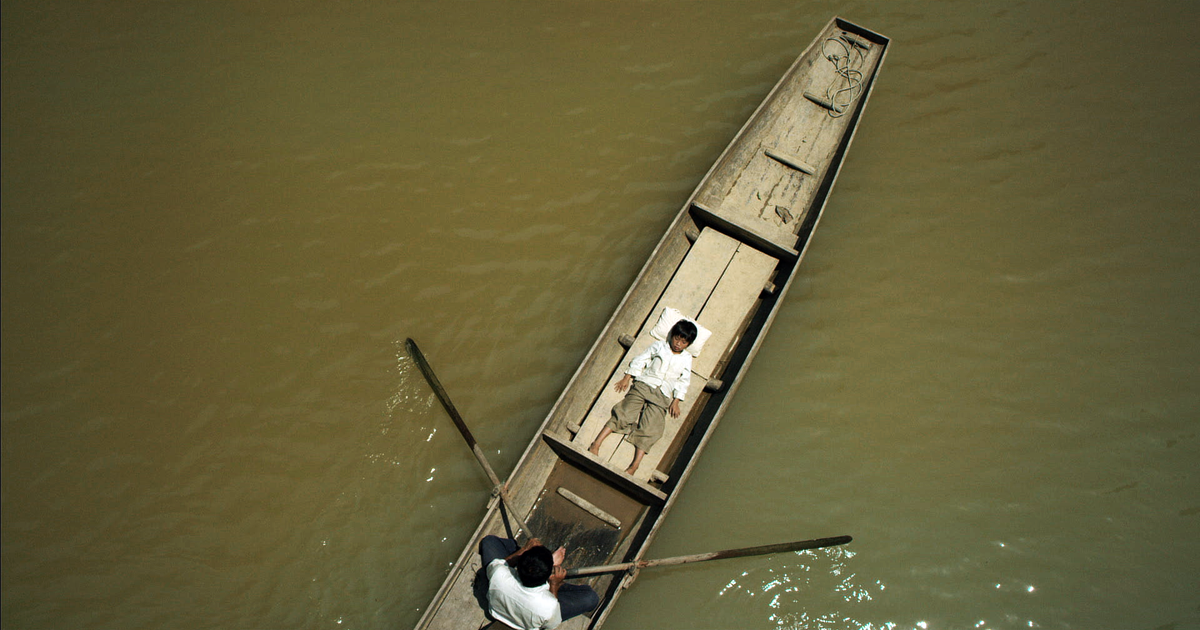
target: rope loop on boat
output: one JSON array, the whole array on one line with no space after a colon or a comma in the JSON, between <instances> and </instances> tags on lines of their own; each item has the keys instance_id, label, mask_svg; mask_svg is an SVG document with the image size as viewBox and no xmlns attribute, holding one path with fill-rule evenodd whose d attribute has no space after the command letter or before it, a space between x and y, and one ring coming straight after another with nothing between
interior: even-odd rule
<instances>
[{"instance_id":1,"label":"rope loop on boat","mask_svg":"<svg viewBox=\"0 0 1200 630\"><path fill-rule=\"evenodd\" d=\"M822 46L822 53L834 66L837 75L826 90L825 96L831 106L829 110L831 117L841 117L861 94L863 75L860 70L866 59L865 52L850 35L832 36L826 39Z\"/></svg>"}]
</instances>

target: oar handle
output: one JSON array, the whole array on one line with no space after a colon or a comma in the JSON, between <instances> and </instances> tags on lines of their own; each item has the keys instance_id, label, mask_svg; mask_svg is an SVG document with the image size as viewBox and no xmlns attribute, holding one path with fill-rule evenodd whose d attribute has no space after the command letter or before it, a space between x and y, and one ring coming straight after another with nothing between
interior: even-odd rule
<instances>
[{"instance_id":1,"label":"oar handle","mask_svg":"<svg viewBox=\"0 0 1200 630\"><path fill-rule=\"evenodd\" d=\"M413 339L409 338L406 341L406 348L469 447L502 500L509 508L510 512L526 535L532 538L533 534L515 508L503 484L496 474L458 411L427 360Z\"/></svg>"},{"instance_id":2,"label":"oar handle","mask_svg":"<svg viewBox=\"0 0 1200 630\"><path fill-rule=\"evenodd\" d=\"M724 559L815 549L846 544L852 540L851 536L840 536L734 549L652 560L646 560L573 569L567 570L567 578L602 573L622 572L634 568L643 568L674 565Z\"/></svg>"}]
</instances>

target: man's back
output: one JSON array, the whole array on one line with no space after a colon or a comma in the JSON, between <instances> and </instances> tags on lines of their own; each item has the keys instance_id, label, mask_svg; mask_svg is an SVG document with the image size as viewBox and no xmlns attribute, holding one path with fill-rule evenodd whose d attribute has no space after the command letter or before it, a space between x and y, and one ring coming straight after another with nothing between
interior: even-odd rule
<instances>
[{"instance_id":1,"label":"man's back","mask_svg":"<svg viewBox=\"0 0 1200 630\"><path fill-rule=\"evenodd\" d=\"M535 587L527 587L522 584L514 571L503 558L492 561L487 568L489 583L487 596L491 612L494 617L507 625L523 630L530 630L555 627L561 623L560 607L556 597L551 593L548 583Z\"/></svg>"}]
</instances>

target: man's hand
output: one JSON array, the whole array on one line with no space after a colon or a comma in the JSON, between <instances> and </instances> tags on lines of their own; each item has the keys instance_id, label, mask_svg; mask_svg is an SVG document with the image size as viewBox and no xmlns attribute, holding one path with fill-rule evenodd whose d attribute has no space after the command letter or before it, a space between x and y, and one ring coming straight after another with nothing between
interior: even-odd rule
<instances>
[{"instance_id":1,"label":"man's hand","mask_svg":"<svg viewBox=\"0 0 1200 630\"><path fill-rule=\"evenodd\" d=\"M567 573L565 568L561 566L555 566L548 581L550 591L552 595L556 596L560 586L566 578Z\"/></svg>"},{"instance_id":2,"label":"man's hand","mask_svg":"<svg viewBox=\"0 0 1200 630\"><path fill-rule=\"evenodd\" d=\"M565 547L560 546L557 550L553 552L553 566L558 567L562 565L565 558L566 552Z\"/></svg>"}]
</instances>

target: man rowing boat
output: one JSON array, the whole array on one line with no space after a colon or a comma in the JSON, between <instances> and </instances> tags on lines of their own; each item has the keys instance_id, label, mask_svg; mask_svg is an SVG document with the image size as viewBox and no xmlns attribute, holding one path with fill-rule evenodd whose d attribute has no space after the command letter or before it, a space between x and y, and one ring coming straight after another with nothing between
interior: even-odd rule
<instances>
[{"instance_id":1,"label":"man rowing boat","mask_svg":"<svg viewBox=\"0 0 1200 630\"><path fill-rule=\"evenodd\" d=\"M486 601L489 617L517 630L548 630L573 617L594 610L599 605L599 596L589 585L565 583L566 571L562 564L565 554L565 547L551 553L537 538L532 538L519 549L515 540L488 535L482 540L479 548L487 581Z\"/></svg>"}]
</instances>

